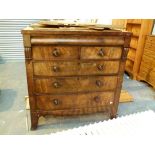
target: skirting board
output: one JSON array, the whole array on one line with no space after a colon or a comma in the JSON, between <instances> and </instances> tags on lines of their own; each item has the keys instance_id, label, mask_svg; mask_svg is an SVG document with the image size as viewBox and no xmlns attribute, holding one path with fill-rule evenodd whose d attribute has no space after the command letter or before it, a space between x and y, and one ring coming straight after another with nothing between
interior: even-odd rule
<instances>
[{"instance_id":1,"label":"skirting board","mask_svg":"<svg viewBox=\"0 0 155 155\"><path fill-rule=\"evenodd\" d=\"M121 90L120 98L119 102L122 103L134 102L133 101L133 97L129 92L125 90ZM30 109L29 104L29 97L27 96L25 96L25 100L26 108L28 111Z\"/></svg>"}]
</instances>

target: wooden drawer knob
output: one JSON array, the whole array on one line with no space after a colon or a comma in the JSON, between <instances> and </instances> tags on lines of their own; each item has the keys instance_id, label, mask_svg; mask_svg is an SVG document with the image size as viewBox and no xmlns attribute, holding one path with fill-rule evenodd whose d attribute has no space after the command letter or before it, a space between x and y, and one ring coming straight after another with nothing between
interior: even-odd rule
<instances>
[{"instance_id":1,"label":"wooden drawer knob","mask_svg":"<svg viewBox=\"0 0 155 155\"><path fill-rule=\"evenodd\" d=\"M53 84L54 88L60 88L61 86L61 84L57 82L54 82Z\"/></svg>"},{"instance_id":2,"label":"wooden drawer knob","mask_svg":"<svg viewBox=\"0 0 155 155\"><path fill-rule=\"evenodd\" d=\"M52 53L54 57L58 57L62 54L61 53L58 49L54 49Z\"/></svg>"},{"instance_id":3,"label":"wooden drawer knob","mask_svg":"<svg viewBox=\"0 0 155 155\"><path fill-rule=\"evenodd\" d=\"M56 66L53 66L52 70L55 72L61 71L60 70L60 68Z\"/></svg>"},{"instance_id":4,"label":"wooden drawer knob","mask_svg":"<svg viewBox=\"0 0 155 155\"><path fill-rule=\"evenodd\" d=\"M101 101L101 100L99 96L95 96L94 99L95 102L98 103Z\"/></svg>"},{"instance_id":5,"label":"wooden drawer knob","mask_svg":"<svg viewBox=\"0 0 155 155\"><path fill-rule=\"evenodd\" d=\"M100 80L96 80L96 85L99 87L103 86L103 84Z\"/></svg>"},{"instance_id":6,"label":"wooden drawer knob","mask_svg":"<svg viewBox=\"0 0 155 155\"><path fill-rule=\"evenodd\" d=\"M103 57L104 56L104 52L102 48L98 51L97 55L98 53L98 56Z\"/></svg>"},{"instance_id":7,"label":"wooden drawer knob","mask_svg":"<svg viewBox=\"0 0 155 155\"><path fill-rule=\"evenodd\" d=\"M55 105L59 105L60 103L61 102L57 99L53 99L53 104Z\"/></svg>"},{"instance_id":8,"label":"wooden drawer knob","mask_svg":"<svg viewBox=\"0 0 155 155\"><path fill-rule=\"evenodd\" d=\"M104 68L104 66L99 64L97 67L99 71L102 71Z\"/></svg>"}]
</instances>

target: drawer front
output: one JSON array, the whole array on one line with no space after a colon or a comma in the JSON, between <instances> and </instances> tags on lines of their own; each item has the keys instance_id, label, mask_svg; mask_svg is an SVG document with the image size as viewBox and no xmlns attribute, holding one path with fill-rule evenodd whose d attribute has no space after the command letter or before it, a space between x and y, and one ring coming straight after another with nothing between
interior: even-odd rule
<instances>
[{"instance_id":1,"label":"drawer front","mask_svg":"<svg viewBox=\"0 0 155 155\"><path fill-rule=\"evenodd\" d=\"M80 74L83 75L88 75L86 74L95 75L106 75L113 74L117 74L119 70L119 61L97 61L93 62L85 62L81 63L80 70Z\"/></svg>"},{"instance_id":2,"label":"drawer front","mask_svg":"<svg viewBox=\"0 0 155 155\"><path fill-rule=\"evenodd\" d=\"M117 82L117 76L97 76L93 77L80 77L79 79L79 83L78 92L81 92L86 91L84 92L91 91L89 92L94 91L103 91L114 90L116 88Z\"/></svg>"},{"instance_id":3,"label":"drawer front","mask_svg":"<svg viewBox=\"0 0 155 155\"><path fill-rule=\"evenodd\" d=\"M38 93L59 93L68 92L72 93L73 92L77 92L78 86L78 81L77 77L72 78L70 77L59 77L57 78L52 78L40 79L36 79L35 82L35 91Z\"/></svg>"},{"instance_id":4,"label":"drawer front","mask_svg":"<svg viewBox=\"0 0 155 155\"><path fill-rule=\"evenodd\" d=\"M113 104L114 97L114 93L112 92L104 92L100 93L96 92L97 93L92 93L77 95L52 95L36 96L36 99L37 109L42 110L48 111L52 110L69 109L79 108L88 107L93 107L109 105Z\"/></svg>"},{"instance_id":5,"label":"drawer front","mask_svg":"<svg viewBox=\"0 0 155 155\"><path fill-rule=\"evenodd\" d=\"M81 59L120 59L121 57L122 50L121 47L82 47L81 50Z\"/></svg>"},{"instance_id":6,"label":"drawer front","mask_svg":"<svg viewBox=\"0 0 155 155\"><path fill-rule=\"evenodd\" d=\"M35 62L34 65L34 73L35 75L46 76L63 76L80 75L103 75L114 74L118 73L119 69L119 61L102 61L84 62L65 62L61 61L63 62Z\"/></svg>"},{"instance_id":7,"label":"drawer front","mask_svg":"<svg viewBox=\"0 0 155 155\"><path fill-rule=\"evenodd\" d=\"M53 78L39 79L35 79L35 92L38 93L67 93L84 92L101 91L114 90L116 86L117 80L117 76L97 76L95 77L73 77L75 78L69 77L63 77Z\"/></svg>"},{"instance_id":8,"label":"drawer front","mask_svg":"<svg viewBox=\"0 0 155 155\"><path fill-rule=\"evenodd\" d=\"M79 67L78 62L65 62L63 61L59 62L54 61L50 62L35 62L34 65L34 73L35 75L46 76L65 76L76 75L79 69Z\"/></svg>"},{"instance_id":9,"label":"drawer front","mask_svg":"<svg viewBox=\"0 0 155 155\"><path fill-rule=\"evenodd\" d=\"M36 60L49 60L64 59L77 59L78 57L78 53L79 49L78 47L74 47L70 46L72 47L62 46L34 46L32 47L33 55L33 59Z\"/></svg>"}]
</instances>

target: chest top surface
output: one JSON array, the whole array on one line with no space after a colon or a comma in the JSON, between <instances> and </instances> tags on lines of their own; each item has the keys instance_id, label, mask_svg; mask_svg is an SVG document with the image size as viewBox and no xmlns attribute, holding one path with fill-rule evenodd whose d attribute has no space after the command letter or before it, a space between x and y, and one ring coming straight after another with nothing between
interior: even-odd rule
<instances>
[{"instance_id":1,"label":"chest top surface","mask_svg":"<svg viewBox=\"0 0 155 155\"><path fill-rule=\"evenodd\" d=\"M36 26L37 25L33 26L34 25L27 27L22 30L22 34L32 34L30 35L39 34L70 34L77 35L75 34L82 35L100 35L121 36L131 36L131 33L123 30L113 28L112 26L100 25L87 26L77 27L72 26L64 27L66 26L55 27L38 25Z\"/></svg>"}]
</instances>

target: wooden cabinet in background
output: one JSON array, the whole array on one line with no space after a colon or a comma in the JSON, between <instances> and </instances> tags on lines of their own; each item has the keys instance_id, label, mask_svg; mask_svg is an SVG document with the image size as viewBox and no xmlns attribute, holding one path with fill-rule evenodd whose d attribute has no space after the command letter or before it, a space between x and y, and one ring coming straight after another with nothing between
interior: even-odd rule
<instances>
[{"instance_id":1,"label":"wooden cabinet in background","mask_svg":"<svg viewBox=\"0 0 155 155\"><path fill-rule=\"evenodd\" d=\"M124 26L125 28L125 29L133 34L131 40L130 47L127 58L125 70L130 76L131 78L136 79L139 71L141 60L143 55L143 51L145 42L146 35L148 35L151 33L153 25L154 20L152 19L113 19L112 21L112 25L117 27L118 26L123 29Z\"/></svg>"},{"instance_id":2,"label":"wooden cabinet in background","mask_svg":"<svg viewBox=\"0 0 155 155\"><path fill-rule=\"evenodd\" d=\"M147 36L145 44L144 52L143 55L140 67L140 70L138 76L138 80L142 80L147 82L148 83L153 86L154 89L155 87L155 36L149 35L151 36Z\"/></svg>"},{"instance_id":3,"label":"wooden cabinet in background","mask_svg":"<svg viewBox=\"0 0 155 155\"><path fill-rule=\"evenodd\" d=\"M137 79L137 77L140 67L141 60L143 55L143 51L145 42L146 35L150 34L152 30L153 23L153 19L128 19L126 25L126 30L131 32L133 33L130 44L130 47L127 58L126 65L125 69L128 74L129 74L131 78L136 79Z\"/></svg>"}]
</instances>

